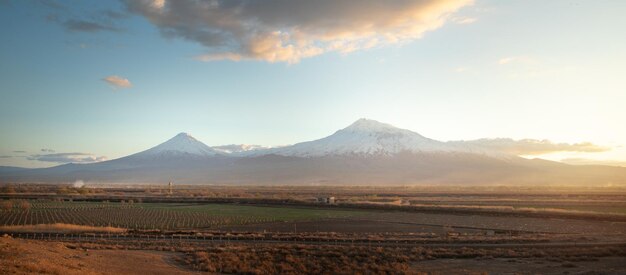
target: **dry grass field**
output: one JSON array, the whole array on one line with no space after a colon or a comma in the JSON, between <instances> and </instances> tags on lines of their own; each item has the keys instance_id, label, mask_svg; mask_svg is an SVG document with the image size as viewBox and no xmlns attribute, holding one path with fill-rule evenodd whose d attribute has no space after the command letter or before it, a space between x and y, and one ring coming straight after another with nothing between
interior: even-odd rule
<instances>
[{"instance_id":1,"label":"dry grass field","mask_svg":"<svg viewBox=\"0 0 626 275\"><path fill-rule=\"evenodd\" d=\"M65 244L56 242L24 240L1 237L0 242L0 273L5 274L56 274L60 275L71 274L179 274L187 274L191 271L178 265L174 259L178 254L170 252L142 251L137 250L127 251L103 250L94 250L70 248Z\"/></svg>"},{"instance_id":2,"label":"dry grass field","mask_svg":"<svg viewBox=\"0 0 626 275\"><path fill-rule=\"evenodd\" d=\"M20 225L0 226L0 231L7 232L19 232L42 233L74 233L78 232L95 233L123 233L128 230L123 228L107 227L100 227L80 225L72 224L54 223L52 224L44 224L24 225Z\"/></svg>"},{"instance_id":3,"label":"dry grass field","mask_svg":"<svg viewBox=\"0 0 626 275\"><path fill-rule=\"evenodd\" d=\"M273 244L204 244L189 242L173 244L135 241L115 244L108 242L67 242L20 240L5 237L0 239L0 260L3 274L184 274L193 272L263 274L476 274L500 274L504 273L529 274L620 274L626 271L622 263L626 257L625 246L585 247L419 247L348 246L336 245Z\"/></svg>"}]
</instances>

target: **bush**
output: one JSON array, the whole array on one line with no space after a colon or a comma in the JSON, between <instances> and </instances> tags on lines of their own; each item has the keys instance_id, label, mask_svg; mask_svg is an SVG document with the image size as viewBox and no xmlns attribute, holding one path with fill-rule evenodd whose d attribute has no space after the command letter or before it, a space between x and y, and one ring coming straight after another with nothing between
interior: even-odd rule
<instances>
[{"instance_id":1,"label":"bush","mask_svg":"<svg viewBox=\"0 0 626 275\"><path fill-rule=\"evenodd\" d=\"M18 206L19 206L20 209L25 210L29 210L31 208L31 204L27 201L21 201Z\"/></svg>"},{"instance_id":2,"label":"bush","mask_svg":"<svg viewBox=\"0 0 626 275\"><path fill-rule=\"evenodd\" d=\"M13 208L13 202L10 200L3 200L0 204L0 208L4 210L9 210Z\"/></svg>"}]
</instances>

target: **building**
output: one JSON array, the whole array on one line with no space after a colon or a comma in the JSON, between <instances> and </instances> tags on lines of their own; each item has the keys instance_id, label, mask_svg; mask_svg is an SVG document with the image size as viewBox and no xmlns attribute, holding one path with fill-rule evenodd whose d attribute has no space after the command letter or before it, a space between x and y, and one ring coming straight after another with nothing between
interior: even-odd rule
<instances>
[{"instance_id":1,"label":"building","mask_svg":"<svg viewBox=\"0 0 626 275\"><path fill-rule=\"evenodd\" d=\"M331 196L329 197L317 197L316 203L326 204L335 204L336 202L336 201L335 197Z\"/></svg>"}]
</instances>

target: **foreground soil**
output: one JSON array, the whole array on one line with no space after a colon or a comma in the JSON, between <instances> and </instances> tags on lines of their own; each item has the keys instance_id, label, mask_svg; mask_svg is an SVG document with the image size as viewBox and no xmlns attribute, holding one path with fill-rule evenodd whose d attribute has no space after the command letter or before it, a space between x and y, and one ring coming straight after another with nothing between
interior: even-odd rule
<instances>
[{"instance_id":1,"label":"foreground soil","mask_svg":"<svg viewBox=\"0 0 626 275\"><path fill-rule=\"evenodd\" d=\"M439 259L420 262L412 266L412 270L418 273L421 272L428 274L488 274L583 274L587 275L608 274L626 274L626 267L623 257L605 257L596 259L592 261L574 262L557 259L495 259Z\"/></svg>"},{"instance_id":2,"label":"foreground soil","mask_svg":"<svg viewBox=\"0 0 626 275\"><path fill-rule=\"evenodd\" d=\"M67 248L63 243L35 241L2 237L0 241L0 274L189 274L194 273L176 264L175 258L179 254L168 252L125 250L95 250L73 249Z\"/></svg>"},{"instance_id":3,"label":"foreground soil","mask_svg":"<svg viewBox=\"0 0 626 275\"><path fill-rule=\"evenodd\" d=\"M477 248L465 247L381 247L333 245L275 244L239 243L221 244L212 244L200 242L181 242L173 243L128 240L123 242L67 242L15 239L8 237L0 237L0 274L190 274L196 272L262 274L626 274L626 251L623 245L612 245L608 247L523 247L496 248L484 247Z\"/></svg>"}]
</instances>

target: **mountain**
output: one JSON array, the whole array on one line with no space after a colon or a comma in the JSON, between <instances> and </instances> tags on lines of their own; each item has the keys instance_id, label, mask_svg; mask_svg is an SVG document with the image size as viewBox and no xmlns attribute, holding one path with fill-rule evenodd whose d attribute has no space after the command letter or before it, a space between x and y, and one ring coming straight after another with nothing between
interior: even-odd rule
<instances>
[{"instance_id":1,"label":"mountain","mask_svg":"<svg viewBox=\"0 0 626 275\"><path fill-rule=\"evenodd\" d=\"M0 166L0 173L6 172L10 172L21 171L30 170L27 168L18 167L6 166Z\"/></svg>"},{"instance_id":2,"label":"mountain","mask_svg":"<svg viewBox=\"0 0 626 275\"><path fill-rule=\"evenodd\" d=\"M214 149L199 141L190 135L184 132L177 135L163 143L142 152L129 156L130 158L139 159L157 159L180 158L203 158L215 156L221 153L218 150Z\"/></svg>"},{"instance_id":3,"label":"mountain","mask_svg":"<svg viewBox=\"0 0 626 275\"><path fill-rule=\"evenodd\" d=\"M502 157L508 157L504 154L490 151L486 149L471 145L451 144L427 138L417 133L373 120L363 118L327 137L312 141L304 142L289 146L262 151L254 151L251 155L275 154L284 156L303 157L342 156L377 156L384 155L389 156L404 152L416 153L435 152L455 152L472 153Z\"/></svg>"},{"instance_id":4,"label":"mountain","mask_svg":"<svg viewBox=\"0 0 626 275\"><path fill-rule=\"evenodd\" d=\"M552 184L587 185L626 184L626 168L605 166L575 166L539 159L531 160L463 142L443 142L427 138L417 133L372 120L360 119L347 127L323 138L278 148L264 148L260 146L238 145L208 146L185 133L181 133L161 144L147 150L121 158L91 164L68 164L42 169L0 169L0 182L73 182L79 180L96 183L166 183L171 180L178 183L243 184L289 184L293 185L312 184L394 185L401 184L508 184L523 185Z\"/></svg>"}]
</instances>

